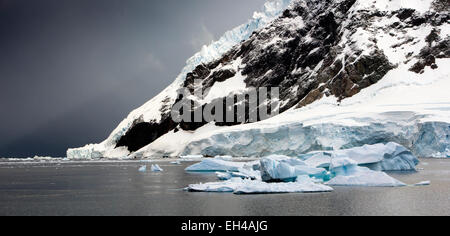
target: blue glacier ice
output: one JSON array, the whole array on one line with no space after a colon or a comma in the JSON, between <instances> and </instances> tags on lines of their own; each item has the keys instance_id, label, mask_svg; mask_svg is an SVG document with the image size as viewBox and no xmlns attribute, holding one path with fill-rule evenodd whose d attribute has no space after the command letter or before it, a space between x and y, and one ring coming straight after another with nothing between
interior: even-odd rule
<instances>
[{"instance_id":1,"label":"blue glacier ice","mask_svg":"<svg viewBox=\"0 0 450 236\"><path fill-rule=\"evenodd\" d=\"M400 187L407 185L391 177L385 173L380 171L375 171L365 167L360 167L356 161L348 158L340 158L338 159L333 159L330 166L331 178L332 179L325 184L332 186L349 186L372 187Z\"/></svg>"},{"instance_id":2,"label":"blue glacier ice","mask_svg":"<svg viewBox=\"0 0 450 236\"><path fill-rule=\"evenodd\" d=\"M295 181L298 176L302 176L304 175L318 179L327 179L327 171L322 168L317 168L309 166L305 163L297 158L288 158L280 159L279 156L270 156L261 159L260 164L262 180L266 182L281 182L279 181L290 182Z\"/></svg>"},{"instance_id":3,"label":"blue glacier ice","mask_svg":"<svg viewBox=\"0 0 450 236\"><path fill-rule=\"evenodd\" d=\"M151 171L154 172L160 172L165 171L157 164L153 164L151 167Z\"/></svg>"},{"instance_id":4,"label":"blue glacier ice","mask_svg":"<svg viewBox=\"0 0 450 236\"><path fill-rule=\"evenodd\" d=\"M202 192L232 192L236 194L288 193L326 192L334 190L330 186L384 187L402 187L407 185L387 174L381 170L414 170L418 162L416 157L404 147L395 143L387 143L388 144L366 145L355 148L333 151L318 151L305 154L295 157L290 157L283 155L272 155L262 158L258 161L246 162L236 162L224 160L219 157L204 160L187 168L186 171L220 171L215 174L221 182L189 185L187 190ZM426 181L416 184L416 186L428 185L430 183Z\"/></svg>"},{"instance_id":5,"label":"blue glacier ice","mask_svg":"<svg viewBox=\"0 0 450 236\"><path fill-rule=\"evenodd\" d=\"M321 150L328 150L343 149L358 147L368 144L388 143L392 142L400 144L410 150L416 157L443 157L450 156L450 127L449 123L436 122L414 123L394 122L372 123L362 126L349 126L327 123L317 124L306 126L301 122L288 124L281 124L268 130L264 128L251 128L231 130L226 132L220 132L203 139L193 141L186 145L182 153L199 153L209 156L226 155L256 157L262 157L275 154L296 157L305 157L305 153ZM388 162L385 167L389 166Z\"/></svg>"},{"instance_id":6,"label":"blue glacier ice","mask_svg":"<svg viewBox=\"0 0 450 236\"><path fill-rule=\"evenodd\" d=\"M141 172L146 172L147 170L147 166L145 165L143 166L141 166L138 171Z\"/></svg>"},{"instance_id":7,"label":"blue glacier ice","mask_svg":"<svg viewBox=\"0 0 450 236\"><path fill-rule=\"evenodd\" d=\"M339 159L348 158L354 160L359 165L368 167L374 170L385 171L407 171L414 170L419 163L419 159L410 151L401 145L391 142L386 144L364 145L364 146L347 149L332 151L313 152L305 155L300 155L300 158L306 159L307 163L325 168L327 168L332 159Z\"/></svg>"},{"instance_id":8,"label":"blue glacier ice","mask_svg":"<svg viewBox=\"0 0 450 236\"><path fill-rule=\"evenodd\" d=\"M186 171L195 172L219 172L217 171L227 172L231 171L238 172L239 168L243 168L245 164L246 163L241 163L237 162L227 161L220 159L205 159L200 162L190 166L185 169Z\"/></svg>"},{"instance_id":9,"label":"blue glacier ice","mask_svg":"<svg viewBox=\"0 0 450 236\"><path fill-rule=\"evenodd\" d=\"M311 153L303 155L302 155L298 158L304 159L306 164L317 168L324 168L328 169L330 165L332 157L332 152L311 152Z\"/></svg>"}]
</instances>

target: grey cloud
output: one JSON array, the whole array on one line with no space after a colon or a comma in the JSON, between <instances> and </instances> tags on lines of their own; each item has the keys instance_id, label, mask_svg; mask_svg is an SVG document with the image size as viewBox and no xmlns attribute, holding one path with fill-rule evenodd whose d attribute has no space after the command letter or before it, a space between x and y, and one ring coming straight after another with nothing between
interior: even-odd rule
<instances>
[{"instance_id":1,"label":"grey cloud","mask_svg":"<svg viewBox=\"0 0 450 236\"><path fill-rule=\"evenodd\" d=\"M252 15L253 11L260 9L265 0L122 0L41 0L37 1L23 0L0 0L0 156L63 155L66 148L102 141L128 113L156 95L174 80L188 58L194 54L204 44L228 30L247 21Z\"/></svg>"}]
</instances>

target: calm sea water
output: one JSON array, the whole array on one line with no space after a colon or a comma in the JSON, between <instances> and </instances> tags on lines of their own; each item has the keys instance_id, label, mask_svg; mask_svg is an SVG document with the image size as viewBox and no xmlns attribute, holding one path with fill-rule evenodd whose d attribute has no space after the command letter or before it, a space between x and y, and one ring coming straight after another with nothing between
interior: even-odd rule
<instances>
[{"instance_id":1,"label":"calm sea water","mask_svg":"<svg viewBox=\"0 0 450 236\"><path fill-rule=\"evenodd\" d=\"M115 163L44 163L36 164L0 163L0 215L169 215L200 216L217 215L221 216L238 215L248 216L271 215L421 215L450 215L450 160L441 160L423 159L419 168L425 168L417 173L391 173L391 175L406 183L411 184L426 180L433 181L431 186L395 188L352 188L344 187L336 188L333 193L258 195L243 196L230 194L208 193L189 193L181 190L189 184L203 182L216 181L214 174L203 174L185 173L184 168L191 164L174 165L166 162L158 163L165 171L161 173L141 173L137 170L142 163L133 162Z\"/></svg>"}]
</instances>

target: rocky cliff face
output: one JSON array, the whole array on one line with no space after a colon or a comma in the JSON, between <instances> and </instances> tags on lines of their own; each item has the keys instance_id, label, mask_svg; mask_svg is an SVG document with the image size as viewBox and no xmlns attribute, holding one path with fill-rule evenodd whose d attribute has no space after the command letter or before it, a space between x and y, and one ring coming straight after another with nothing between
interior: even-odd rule
<instances>
[{"instance_id":1,"label":"rocky cliff face","mask_svg":"<svg viewBox=\"0 0 450 236\"><path fill-rule=\"evenodd\" d=\"M197 89L195 81L200 81L204 90L210 92L201 97L181 95L172 100L169 96L160 102L158 111L161 115L161 119L145 120L145 113L133 120L133 123L108 140L108 145L134 152L143 148L169 132L195 131L209 122L174 122L170 114L174 104L182 99L192 101L190 113L194 116L195 111L224 97L243 94L251 88L276 87L280 89L279 102L270 97L264 102L277 107L281 113L291 109L299 109L326 97L333 96L342 101L377 83L390 71L402 65L411 65L409 70L419 74L427 68L438 69L435 59L450 58L449 18L449 0L413 0L410 7L396 0L391 1L383 0L374 1L358 0L296 0L277 18L262 28L256 31L246 40L236 45L218 59L198 65L192 72L187 73L179 88L184 87L192 91ZM248 108L243 122L231 122L217 121L213 123L218 126L234 126L250 122ZM224 104L224 109L238 109L236 104ZM106 155L104 150L100 149L101 155ZM217 92L231 90L224 94Z\"/></svg>"}]
</instances>

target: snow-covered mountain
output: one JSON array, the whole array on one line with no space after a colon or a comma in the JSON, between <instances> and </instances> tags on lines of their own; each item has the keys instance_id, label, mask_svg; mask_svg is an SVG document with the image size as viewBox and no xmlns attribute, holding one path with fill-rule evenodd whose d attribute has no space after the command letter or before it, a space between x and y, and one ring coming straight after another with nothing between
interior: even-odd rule
<instances>
[{"instance_id":1,"label":"snow-covered mountain","mask_svg":"<svg viewBox=\"0 0 450 236\"><path fill-rule=\"evenodd\" d=\"M251 21L228 32L218 41L208 46L189 60L176 81L160 94L130 114L103 143L68 150L67 158L137 158L199 154L205 155L262 156L270 154L298 155L309 151L348 148L369 144L395 142L402 144L421 157L450 157L450 24L449 1L444 0L274 0L266 3L263 12L255 13ZM176 101L187 99L194 102L191 113L228 95L240 95L246 93L250 88L277 87L281 90L279 99L268 97L263 103L277 105L281 114L266 120L250 123L247 110L243 122L175 122L170 115ZM177 95L180 88L196 89L196 80L200 80L208 93L203 97L190 96L184 97ZM236 104L225 104L225 109L235 109Z\"/></svg>"}]
</instances>

